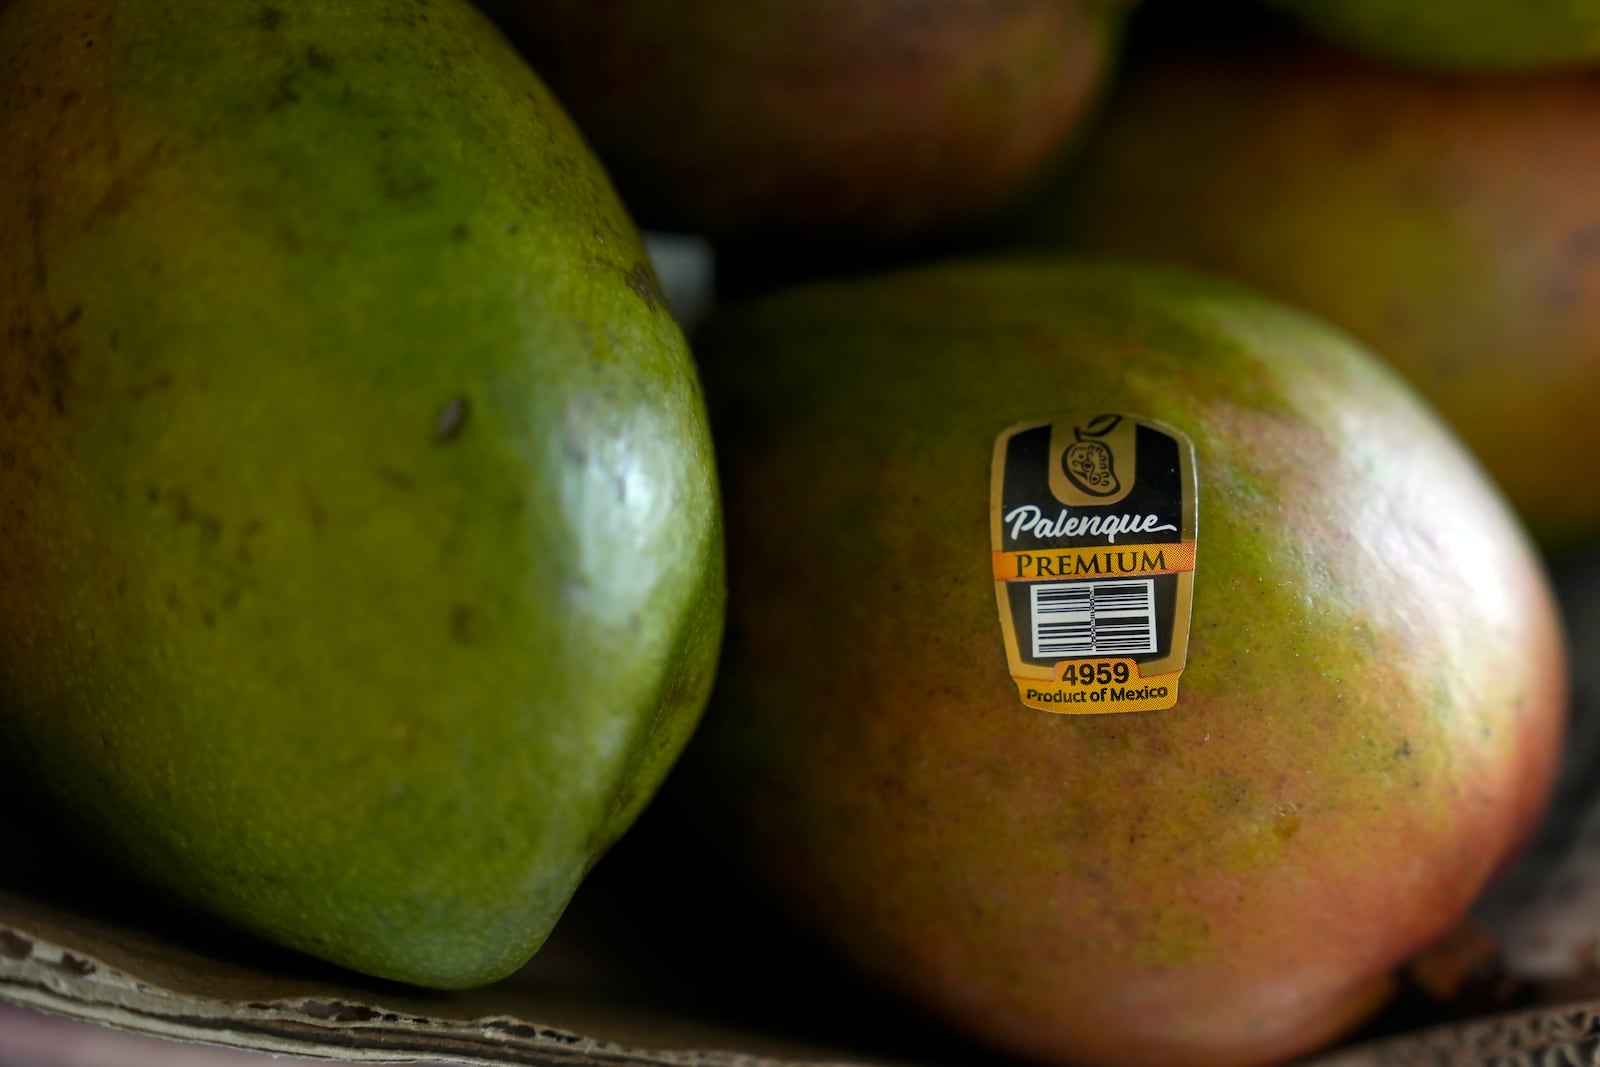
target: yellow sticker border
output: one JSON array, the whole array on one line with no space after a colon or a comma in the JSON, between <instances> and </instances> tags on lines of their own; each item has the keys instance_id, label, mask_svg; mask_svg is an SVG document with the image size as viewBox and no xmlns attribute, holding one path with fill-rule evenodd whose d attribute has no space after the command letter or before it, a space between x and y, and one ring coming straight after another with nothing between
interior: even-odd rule
<instances>
[{"instance_id":1,"label":"yellow sticker border","mask_svg":"<svg viewBox=\"0 0 1600 1067\"><path fill-rule=\"evenodd\" d=\"M1011 438L1022 432L1080 421L1084 416L1076 414L1017 422L998 433L993 450L990 480L991 568L1008 667L1023 705L1055 714L1096 714L1168 709L1176 705L1179 676L1186 665L1192 616L1194 568L1198 537L1198 490L1195 449L1185 433L1161 421L1123 412L1122 416L1171 436L1179 446L1179 478L1182 488L1180 541L1155 544L1144 543L1041 550L1029 553L1001 549L1003 523L1002 513L1006 450ZM1092 571L1078 571L1075 561L1086 557L1100 557L1100 566L1133 566L1133 570L1112 570L1110 576L1175 573L1177 577L1176 603L1169 654L1141 665L1128 657L1083 657L1046 667L1022 662L1006 586L1012 581L1056 577L1084 579L1105 575ZM1062 679L1063 666L1067 663L1126 665L1128 681L1087 684ZM1006 577L1007 569L1014 571L1021 555L1054 558L1053 570L1065 562L1073 574L1049 573Z\"/></svg>"}]
</instances>

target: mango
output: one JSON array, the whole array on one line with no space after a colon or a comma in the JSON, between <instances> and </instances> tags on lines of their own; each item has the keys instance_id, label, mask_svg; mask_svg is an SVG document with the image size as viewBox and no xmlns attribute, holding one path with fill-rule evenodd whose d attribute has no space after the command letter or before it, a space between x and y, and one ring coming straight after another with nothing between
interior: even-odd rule
<instances>
[{"instance_id":1,"label":"mango","mask_svg":"<svg viewBox=\"0 0 1600 1067\"><path fill-rule=\"evenodd\" d=\"M1585 66L1600 60L1600 6L1585 0L1534 3L1526 0L1315 0L1264 0L1315 33L1359 53L1399 65L1452 70L1513 73Z\"/></svg>"},{"instance_id":2,"label":"mango","mask_svg":"<svg viewBox=\"0 0 1600 1067\"><path fill-rule=\"evenodd\" d=\"M1565 553L1600 537L1600 493L1576 474L1588 449L1593 397L1600 391L1600 211L1591 192L1600 180L1600 146L1591 134L1600 116L1600 84L1585 74L1550 74L1503 81L1398 72L1310 47L1254 46L1174 51L1129 70L1119 98L1071 173L1035 204L1002 244L1039 249L1077 249L1157 259L1232 276L1316 313L1349 331L1392 364L1435 405L1490 471L1546 550Z\"/></svg>"},{"instance_id":3,"label":"mango","mask_svg":"<svg viewBox=\"0 0 1600 1067\"><path fill-rule=\"evenodd\" d=\"M75 830L77 845L204 921L218 921L371 975L452 989L502 978L535 953L585 873L646 804L698 719L715 665L723 601L720 509L703 399L692 363L633 224L561 107L488 21L460 0L204 3L187 0L18 0L0 17L0 439L0 769Z\"/></svg>"},{"instance_id":4,"label":"mango","mask_svg":"<svg viewBox=\"0 0 1600 1067\"><path fill-rule=\"evenodd\" d=\"M861 0L795 4L780 0L719 0L690 4L658 0L486 0L485 8L507 29L569 108L614 176L629 207L647 227L696 231L722 238L895 242L955 227L992 215L1034 189L1088 124L1117 55L1128 0L975 0L910 6Z\"/></svg>"},{"instance_id":5,"label":"mango","mask_svg":"<svg viewBox=\"0 0 1600 1067\"><path fill-rule=\"evenodd\" d=\"M1152 266L1022 258L943 263L872 278L814 284L715 310L695 337L717 436L729 525L729 625L723 672L706 718L675 775L673 834L714 843L718 878L738 875L844 964L973 1037L1033 1061L1064 1064L1235 1065L1285 1061L1348 1032L1386 1001L1394 968L1453 924L1536 824L1550 785L1566 708L1566 654L1546 574L1505 503L1460 444L1386 366L1316 319L1231 284ZM1169 709L1068 715L1026 707L1010 675L992 569L991 456L1008 427L1087 411L1153 420L1190 440L1198 495L1186 661ZM1130 495L1148 474L1124 463L1110 419L1056 423L1065 457L1076 427L1111 451ZM1100 547L1126 550L1153 527L1141 520L1101 534Z\"/></svg>"}]
</instances>

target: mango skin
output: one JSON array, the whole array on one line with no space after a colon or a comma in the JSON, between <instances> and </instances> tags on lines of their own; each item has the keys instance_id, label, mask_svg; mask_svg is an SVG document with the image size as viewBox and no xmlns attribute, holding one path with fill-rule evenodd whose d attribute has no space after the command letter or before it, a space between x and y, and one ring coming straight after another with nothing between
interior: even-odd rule
<instances>
[{"instance_id":1,"label":"mango skin","mask_svg":"<svg viewBox=\"0 0 1600 1067\"><path fill-rule=\"evenodd\" d=\"M1349 49L1395 64L1443 70L1514 73L1582 66L1600 60L1600 7L1587 0L1455 0L1417 3L1412 0L1265 0L1316 33Z\"/></svg>"},{"instance_id":2,"label":"mango skin","mask_svg":"<svg viewBox=\"0 0 1600 1067\"><path fill-rule=\"evenodd\" d=\"M1449 927L1535 824L1553 773L1566 705L1565 651L1547 579L1519 528L1470 457L1388 370L1325 325L1230 285L1146 267L1024 259L950 264L866 280L811 286L714 312L695 337L718 441L729 520L729 624L721 681L675 778L676 834L714 839L723 859L846 963L973 1036L1027 1059L1068 1064L1216 1065L1282 1062L1349 1030L1383 1002L1391 968ZM1183 429L1198 450L1199 533L1188 663L1172 710L1075 717L1026 709L1008 675L990 571L989 476L994 437L1016 422L1081 410L1131 411Z\"/></svg>"},{"instance_id":3,"label":"mango skin","mask_svg":"<svg viewBox=\"0 0 1600 1067\"><path fill-rule=\"evenodd\" d=\"M0 17L0 332L0 764L124 869L197 912L368 974L439 987L479 985L509 974L538 948L586 870L639 813L696 723L714 671L723 597L720 510L702 395L681 333L665 305L634 227L560 107L487 21L457 0L207 3L185 0L19 0Z\"/></svg>"},{"instance_id":4,"label":"mango skin","mask_svg":"<svg viewBox=\"0 0 1600 1067\"><path fill-rule=\"evenodd\" d=\"M1121 27L1132 0L976 0L937 3L834 0L796 5L785 0L712 0L691 5L665 0L488 0L483 5L509 32L569 108L615 178L630 209L647 226L695 231L721 238L899 241L985 219L1034 190L1089 124L1120 49Z\"/></svg>"},{"instance_id":5,"label":"mango skin","mask_svg":"<svg viewBox=\"0 0 1600 1067\"><path fill-rule=\"evenodd\" d=\"M1117 100L1070 175L1036 204L1005 244L1034 249L1074 249L1147 258L1229 275L1316 313L1349 331L1392 364L1435 405L1482 461L1547 551L1567 552L1600 537L1600 493L1576 473L1592 448L1593 399L1600 390L1600 207L1592 193L1600 177L1600 145L1592 134L1600 115L1600 84L1587 74L1555 74L1502 81L1407 74L1317 49L1281 47L1178 51L1129 71Z\"/></svg>"}]
</instances>

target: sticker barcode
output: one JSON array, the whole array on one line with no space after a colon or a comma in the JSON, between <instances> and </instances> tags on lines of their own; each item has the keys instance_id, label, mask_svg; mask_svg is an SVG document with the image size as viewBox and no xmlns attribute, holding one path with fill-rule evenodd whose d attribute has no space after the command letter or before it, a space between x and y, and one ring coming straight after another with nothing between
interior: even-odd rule
<instances>
[{"instance_id":1,"label":"sticker barcode","mask_svg":"<svg viewBox=\"0 0 1600 1067\"><path fill-rule=\"evenodd\" d=\"M1033 584L1030 589L1033 630L1033 656L1037 658L1062 658L1097 655L1125 655L1156 652L1154 581L1149 578Z\"/></svg>"}]
</instances>

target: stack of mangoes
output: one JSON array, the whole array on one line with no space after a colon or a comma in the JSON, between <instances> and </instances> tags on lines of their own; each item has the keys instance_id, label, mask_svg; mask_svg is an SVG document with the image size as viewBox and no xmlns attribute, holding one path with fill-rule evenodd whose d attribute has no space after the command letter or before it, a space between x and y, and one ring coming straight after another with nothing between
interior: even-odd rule
<instances>
[{"instance_id":1,"label":"stack of mangoes","mask_svg":"<svg viewBox=\"0 0 1600 1067\"><path fill-rule=\"evenodd\" d=\"M694 852L705 886L733 884L868 980L984 1045L1041 1064L1283 1063L1355 1032L1394 996L1397 969L1451 929L1536 831L1561 754L1570 672L1546 563L1600 540L1600 494L1582 466L1585 419L1600 376L1600 149L1600 3L1281 0L1196 15L1192 0L711 0L484 0L0 0L0 773L103 868L188 912L369 975L448 990L499 981L536 953L591 869L653 801L651 830ZM636 225L703 237L723 264L713 308L686 333ZM688 933L707 947L744 934L713 909Z\"/></svg>"}]
</instances>

